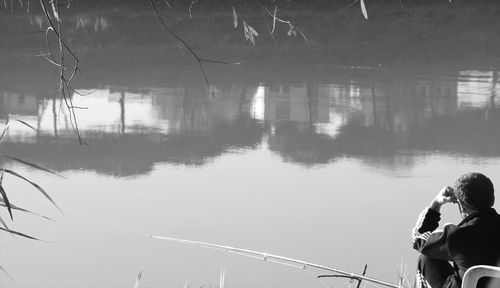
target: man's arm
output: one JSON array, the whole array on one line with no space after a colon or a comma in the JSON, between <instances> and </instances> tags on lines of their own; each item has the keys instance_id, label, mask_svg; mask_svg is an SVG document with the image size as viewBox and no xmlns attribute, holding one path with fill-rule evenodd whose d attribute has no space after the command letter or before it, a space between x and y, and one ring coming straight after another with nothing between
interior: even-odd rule
<instances>
[{"instance_id":1,"label":"man's arm","mask_svg":"<svg viewBox=\"0 0 500 288\"><path fill-rule=\"evenodd\" d=\"M420 214L416 224L412 231L412 238L413 248L420 251L423 246L427 241L432 233L439 225L440 217L440 213L434 210L427 206Z\"/></svg>"},{"instance_id":2,"label":"man's arm","mask_svg":"<svg viewBox=\"0 0 500 288\"><path fill-rule=\"evenodd\" d=\"M420 215L416 224L412 232L412 241L414 249L432 258L449 259L449 254L446 245L447 233L443 233L442 231L434 231L439 226L440 216L440 209L443 204L456 202L452 188L448 186L440 191L430 204Z\"/></svg>"}]
</instances>

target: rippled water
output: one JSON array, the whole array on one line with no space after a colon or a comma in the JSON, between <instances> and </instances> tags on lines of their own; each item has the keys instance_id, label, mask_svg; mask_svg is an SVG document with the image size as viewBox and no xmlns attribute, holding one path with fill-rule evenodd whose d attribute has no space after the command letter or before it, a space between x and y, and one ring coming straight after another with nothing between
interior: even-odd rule
<instances>
[{"instance_id":1,"label":"rippled water","mask_svg":"<svg viewBox=\"0 0 500 288\"><path fill-rule=\"evenodd\" d=\"M1 287L133 287L137 272L145 270L141 287L209 287L218 285L220 269L226 269L226 287L322 287L315 277L320 271L295 269L224 253L154 240L116 227L148 233L216 243L257 250L306 260L358 273L368 264L368 275L397 283L397 268L402 265L412 278L416 253L411 250L410 231L418 214L439 190L467 171L483 171L499 187L500 141L500 105L498 101L498 72L493 68L457 68L453 65L426 67L414 65L337 66L313 62L306 63L248 61L235 67L211 67L208 71L216 96L212 98L193 64L158 68L153 61L134 66L117 67L114 59L87 70L75 89L86 96L72 95L75 105L86 108L77 111L78 123L87 145L78 145L71 127L68 113L58 96L55 83L35 79L47 77L42 64L19 64L18 69L0 68L0 117L3 121L22 120L35 127L34 131L19 123L13 123L2 140L0 152L24 159L63 174L67 180L29 169L6 159L1 164L10 167L44 187L63 210L62 215L28 184L7 176L3 183L13 202L51 217L54 221L16 213L13 227L49 242L27 241L0 234L1 265L15 278L15 282L0 274ZM459 217L457 207L445 207L443 222L457 222ZM116 59L125 59L135 47L117 48ZM112 22L98 20L97 30L113 29ZM90 22L80 16L76 29L87 29ZM325 280L323 284L345 287L346 282ZM151 59L161 59L158 53L149 51ZM99 57L110 51L92 50ZM7 220L6 210L0 215Z\"/></svg>"}]
</instances>

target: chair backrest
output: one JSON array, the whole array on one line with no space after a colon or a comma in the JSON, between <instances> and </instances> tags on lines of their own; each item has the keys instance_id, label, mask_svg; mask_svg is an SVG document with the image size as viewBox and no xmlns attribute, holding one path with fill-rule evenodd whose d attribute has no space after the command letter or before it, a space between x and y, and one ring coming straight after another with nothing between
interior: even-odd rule
<instances>
[{"instance_id":1,"label":"chair backrest","mask_svg":"<svg viewBox=\"0 0 500 288\"><path fill-rule=\"evenodd\" d=\"M500 279L500 267L491 266L485 265L478 265L472 267L468 269L464 275L462 283L462 288L476 288L478 282L480 278L485 277L497 278Z\"/></svg>"}]
</instances>

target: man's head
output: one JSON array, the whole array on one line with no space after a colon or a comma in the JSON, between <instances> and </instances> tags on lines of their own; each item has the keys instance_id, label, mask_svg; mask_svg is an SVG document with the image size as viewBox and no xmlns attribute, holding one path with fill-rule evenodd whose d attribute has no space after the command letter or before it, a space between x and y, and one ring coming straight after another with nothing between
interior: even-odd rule
<instances>
[{"instance_id":1,"label":"man's head","mask_svg":"<svg viewBox=\"0 0 500 288\"><path fill-rule=\"evenodd\" d=\"M455 196L460 203L461 204L472 210L476 210L480 209L489 208L493 206L495 200L494 193L494 188L492 183L490 179L484 175L480 173L467 173L461 176L457 180L454 185L454 192Z\"/></svg>"}]
</instances>

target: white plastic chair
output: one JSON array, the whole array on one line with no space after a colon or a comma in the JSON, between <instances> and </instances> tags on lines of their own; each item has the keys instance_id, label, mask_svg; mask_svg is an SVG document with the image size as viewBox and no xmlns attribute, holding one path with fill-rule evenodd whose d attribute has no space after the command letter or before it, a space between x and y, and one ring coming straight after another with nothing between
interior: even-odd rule
<instances>
[{"instance_id":1,"label":"white plastic chair","mask_svg":"<svg viewBox=\"0 0 500 288\"><path fill-rule=\"evenodd\" d=\"M476 288L478 282L480 278L485 277L500 278L500 267L491 266L485 265L478 265L472 267L468 269L464 275L462 283L462 288ZM493 287L496 288L498 287Z\"/></svg>"}]
</instances>

